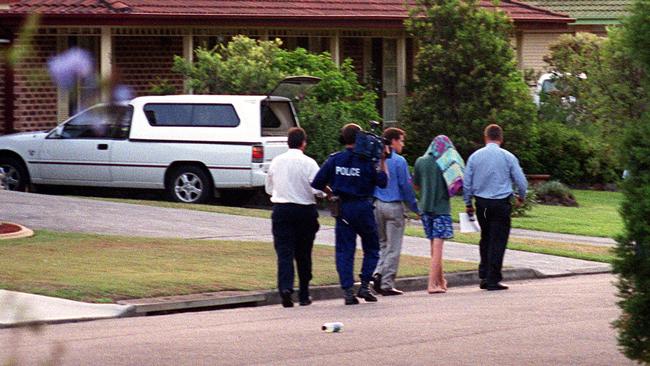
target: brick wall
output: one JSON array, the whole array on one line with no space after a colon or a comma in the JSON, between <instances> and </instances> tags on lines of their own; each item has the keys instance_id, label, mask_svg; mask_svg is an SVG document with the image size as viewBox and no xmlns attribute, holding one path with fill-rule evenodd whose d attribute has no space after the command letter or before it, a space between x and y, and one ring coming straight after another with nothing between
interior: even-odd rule
<instances>
[{"instance_id":1,"label":"brick wall","mask_svg":"<svg viewBox=\"0 0 650 366\"><path fill-rule=\"evenodd\" d=\"M113 38L114 48L114 72L116 72L120 82L133 88L137 96L148 94L152 84L157 82L157 78L166 79L174 86L179 94L183 91L183 78L178 74L172 73L171 69L174 55L182 56L183 51L182 47L183 43L182 37L156 36L124 36Z\"/></svg>"},{"instance_id":2,"label":"brick wall","mask_svg":"<svg viewBox=\"0 0 650 366\"><path fill-rule=\"evenodd\" d=\"M57 91L46 71L46 63L49 58L56 54L57 39L53 36L36 36L29 47L31 51L15 66L15 86L14 127L16 131L27 131L48 129L57 125Z\"/></svg>"},{"instance_id":3,"label":"brick wall","mask_svg":"<svg viewBox=\"0 0 650 366\"><path fill-rule=\"evenodd\" d=\"M2 56L6 50L6 47L0 47L0 135L5 134L5 123L6 123L4 114L5 112L5 78L6 62Z\"/></svg>"},{"instance_id":4,"label":"brick wall","mask_svg":"<svg viewBox=\"0 0 650 366\"><path fill-rule=\"evenodd\" d=\"M542 71L547 69L548 65L543 61L543 57L549 53L549 48L550 44L556 41L563 33L532 33L524 32L523 34L521 48L522 62L521 69L527 69L531 68L537 71Z\"/></svg>"}]
</instances>

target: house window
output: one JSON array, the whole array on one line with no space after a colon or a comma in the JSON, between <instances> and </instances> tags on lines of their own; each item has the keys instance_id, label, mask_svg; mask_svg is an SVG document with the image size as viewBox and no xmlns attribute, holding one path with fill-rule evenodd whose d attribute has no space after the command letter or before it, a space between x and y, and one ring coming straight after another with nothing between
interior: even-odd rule
<instances>
[{"instance_id":1,"label":"house window","mask_svg":"<svg viewBox=\"0 0 650 366\"><path fill-rule=\"evenodd\" d=\"M99 102L100 98L99 82L94 78L78 79L75 86L70 92L68 99L68 115L73 115ZM88 51L91 55L95 64L94 67L98 75L100 66L99 62L100 58L100 38L96 36L68 36L68 48L77 47Z\"/></svg>"}]
</instances>

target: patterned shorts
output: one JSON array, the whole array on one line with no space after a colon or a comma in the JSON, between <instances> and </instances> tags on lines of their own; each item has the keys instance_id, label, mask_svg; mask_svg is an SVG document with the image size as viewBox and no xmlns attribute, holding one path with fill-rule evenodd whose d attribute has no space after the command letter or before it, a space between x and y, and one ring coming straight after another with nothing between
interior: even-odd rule
<instances>
[{"instance_id":1,"label":"patterned shorts","mask_svg":"<svg viewBox=\"0 0 650 366\"><path fill-rule=\"evenodd\" d=\"M453 233L452 220L450 215L436 215L428 213L424 213L421 217L425 234L428 239L448 239L453 238L454 234Z\"/></svg>"}]
</instances>

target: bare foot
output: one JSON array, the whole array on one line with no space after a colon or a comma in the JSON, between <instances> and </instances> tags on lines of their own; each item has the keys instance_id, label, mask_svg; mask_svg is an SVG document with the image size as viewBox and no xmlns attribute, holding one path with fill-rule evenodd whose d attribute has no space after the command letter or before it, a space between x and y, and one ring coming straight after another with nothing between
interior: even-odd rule
<instances>
[{"instance_id":1,"label":"bare foot","mask_svg":"<svg viewBox=\"0 0 650 366\"><path fill-rule=\"evenodd\" d=\"M436 287L432 288L430 288L426 291L430 294L443 293L447 292L446 291L446 289L441 287Z\"/></svg>"}]
</instances>

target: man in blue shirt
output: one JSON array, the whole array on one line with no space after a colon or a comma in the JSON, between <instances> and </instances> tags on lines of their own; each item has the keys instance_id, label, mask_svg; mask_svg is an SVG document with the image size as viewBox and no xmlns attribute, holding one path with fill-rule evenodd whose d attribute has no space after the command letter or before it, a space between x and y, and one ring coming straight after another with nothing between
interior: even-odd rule
<instances>
[{"instance_id":1,"label":"man in blue shirt","mask_svg":"<svg viewBox=\"0 0 650 366\"><path fill-rule=\"evenodd\" d=\"M377 293L387 296L404 294L403 292L395 288L395 279L397 274L405 225L405 210L404 203L408 204L410 210L419 215L419 211L412 184L407 162L400 154L404 146L405 134L403 130L396 128L388 128L383 132L383 137L386 141L390 141L390 146L392 150L390 157L386 160L389 178L387 188L375 188L375 217L377 224L379 236L380 256L378 264L373 277L374 288Z\"/></svg>"},{"instance_id":2,"label":"man in blue shirt","mask_svg":"<svg viewBox=\"0 0 650 366\"><path fill-rule=\"evenodd\" d=\"M479 276L481 280L480 288L490 290L506 290L508 287L500 283L502 279L501 269L511 226L511 197L513 193L513 182L517 188L516 205L520 206L526 197L527 182L517 158L511 153L500 147L503 141L503 132L500 126L492 124L485 128L484 135L486 146L476 151L469 157L465 170L463 189L463 194L467 213L472 216L475 211L471 201L474 196L476 203L476 213L481 229Z\"/></svg>"},{"instance_id":3,"label":"man in blue shirt","mask_svg":"<svg viewBox=\"0 0 650 366\"><path fill-rule=\"evenodd\" d=\"M364 256L362 265L361 284L356 296L370 302L377 301L368 288L379 257L379 247L377 229L373 212L372 196L376 187L386 187L388 178L386 171L385 156L380 161L379 171L373 162L354 152L356 137L361 128L355 124L346 124L341 131L341 142L345 145L345 149L330 156L317 173L312 183L313 188L323 191L327 191L326 187L341 200L340 211L336 217L335 233L336 237L336 264L341 286L344 291L345 305L353 305L359 303L355 296L353 289L353 268L357 234L361 237Z\"/></svg>"}]
</instances>

